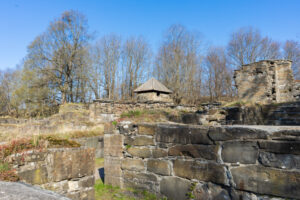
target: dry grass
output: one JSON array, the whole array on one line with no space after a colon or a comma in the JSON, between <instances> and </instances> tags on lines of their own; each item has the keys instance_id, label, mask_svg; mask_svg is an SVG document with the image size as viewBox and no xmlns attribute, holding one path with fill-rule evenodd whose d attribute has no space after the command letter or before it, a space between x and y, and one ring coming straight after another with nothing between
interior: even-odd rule
<instances>
[{"instance_id":1,"label":"dry grass","mask_svg":"<svg viewBox=\"0 0 300 200\"><path fill-rule=\"evenodd\" d=\"M178 116L185 111L179 111L172 109L162 109L152 110L148 110L144 109L146 110L134 110L122 113L119 120L117 121L124 121L129 120L133 122L139 123L140 122L168 122L169 120L169 116L172 115Z\"/></svg>"}]
</instances>

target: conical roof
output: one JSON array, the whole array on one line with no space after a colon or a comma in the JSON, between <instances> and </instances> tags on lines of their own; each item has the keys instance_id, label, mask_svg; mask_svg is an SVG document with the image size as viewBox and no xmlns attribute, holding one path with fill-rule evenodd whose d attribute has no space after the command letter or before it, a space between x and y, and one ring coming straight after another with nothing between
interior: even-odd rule
<instances>
[{"instance_id":1,"label":"conical roof","mask_svg":"<svg viewBox=\"0 0 300 200\"><path fill-rule=\"evenodd\" d=\"M151 91L155 91L167 93L172 93L172 91L170 90L160 82L154 78L149 79L147 82L146 82L134 90L135 93L142 92Z\"/></svg>"}]
</instances>

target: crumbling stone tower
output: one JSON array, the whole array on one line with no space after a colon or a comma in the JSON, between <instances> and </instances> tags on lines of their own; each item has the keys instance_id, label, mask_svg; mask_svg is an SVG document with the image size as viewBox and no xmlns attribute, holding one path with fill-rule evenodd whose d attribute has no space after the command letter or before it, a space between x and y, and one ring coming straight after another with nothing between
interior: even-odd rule
<instances>
[{"instance_id":1,"label":"crumbling stone tower","mask_svg":"<svg viewBox=\"0 0 300 200\"><path fill-rule=\"evenodd\" d=\"M241 69L235 71L234 76L235 83L238 91L238 96L240 100L248 102L265 103L278 103L285 102L294 101L293 91L294 81L293 73L291 67L292 62L288 60L265 60L261 61L242 66Z\"/></svg>"}]
</instances>

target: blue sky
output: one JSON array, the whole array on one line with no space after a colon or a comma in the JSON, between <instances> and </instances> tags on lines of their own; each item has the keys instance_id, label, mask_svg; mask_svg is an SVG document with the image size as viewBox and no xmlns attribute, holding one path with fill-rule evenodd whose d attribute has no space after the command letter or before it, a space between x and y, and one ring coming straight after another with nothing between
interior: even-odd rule
<instances>
[{"instance_id":1,"label":"blue sky","mask_svg":"<svg viewBox=\"0 0 300 200\"><path fill-rule=\"evenodd\" d=\"M230 33L241 27L248 26L252 26L261 30L262 34L269 36L275 40L282 41L289 39L300 40L300 0L193 0L98 0L0 0L0 70L10 68L14 68L22 59L26 54L26 48L36 36L45 31L50 21L59 16L63 11L71 9L80 11L87 16L89 22L90 30L96 32L96 36L100 37L105 34L114 33L121 35L123 39L132 35L143 35L151 45L155 53L161 41L164 31L172 24L179 23L184 25L189 29L201 32L206 42L215 45L226 45L229 39Z\"/></svg>"}]
</instances>

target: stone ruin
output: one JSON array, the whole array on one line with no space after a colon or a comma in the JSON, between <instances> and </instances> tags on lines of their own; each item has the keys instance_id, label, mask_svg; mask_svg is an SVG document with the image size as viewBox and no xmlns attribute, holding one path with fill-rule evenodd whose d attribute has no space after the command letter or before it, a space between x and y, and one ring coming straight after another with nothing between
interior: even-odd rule
<instances>
[{"instance_id":1,"label":"stone ruin","mask_svg":"<svg viewBox=\"0 0 300 200\"><path fill-rule=\"evenodd\" d=\"M293 72L291 68L292 62L288 60L264 60L261 61L242 66L241 69L235 71L234 76L235 83L238 91L238 96L239 100L248 102L265 103L278 103L295 101L296 97L298 96L299 90L294 86L296 86L293 75Z\"/></svg>"}]
</instances>

